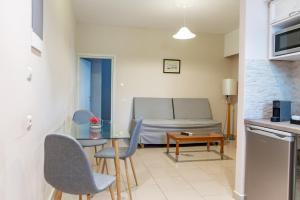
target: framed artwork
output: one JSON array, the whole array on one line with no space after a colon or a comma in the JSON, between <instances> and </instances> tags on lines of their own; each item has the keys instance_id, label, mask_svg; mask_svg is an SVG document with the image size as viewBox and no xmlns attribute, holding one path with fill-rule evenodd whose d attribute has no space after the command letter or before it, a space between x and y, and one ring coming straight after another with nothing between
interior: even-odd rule
<instances>
[{"instance_id":1,"label":"framed artwork","mask_svg":"<svg viewBox=\"0 0 300 200\"><path fill-rule=\"evenodd\" d=\"M181 60L175 59L164 59L163 62L163 73L171 73L180 74L181 62Z\"/></svg>"}]
</instances>

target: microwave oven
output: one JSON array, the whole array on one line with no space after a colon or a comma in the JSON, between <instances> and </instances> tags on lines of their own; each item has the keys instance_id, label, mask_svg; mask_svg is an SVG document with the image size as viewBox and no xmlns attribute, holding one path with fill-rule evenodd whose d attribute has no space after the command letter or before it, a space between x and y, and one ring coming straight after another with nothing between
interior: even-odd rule
<instances>
[{"instance_id":1,"label":"microwave oven","mask_svg":"<svg viewBox=\"0 0 300 200\"><path fill-rule=\"evenodd\" d=\"M273 56L277 56L289 54L293 53L300 52L300 24L298 24L281 30L277 32L273 35Z\"/></svg>"}]
</instances>

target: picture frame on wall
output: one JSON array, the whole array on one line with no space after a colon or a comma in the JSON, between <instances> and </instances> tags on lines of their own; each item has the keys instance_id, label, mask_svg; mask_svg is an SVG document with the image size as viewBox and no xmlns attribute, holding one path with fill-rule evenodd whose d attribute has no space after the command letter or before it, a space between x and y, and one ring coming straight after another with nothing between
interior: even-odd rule
<instances>
[{"instance_id":1,"label":"picture frame on wall","mask_svg":"<svg viewBox=\"0 0 300 200\"><path fill-rule=\"evenodd\" d=\"M177 59L163 59L163 73L169 73L176 74L180 74L181 68L181 60Z\"/></svg>"}]
</instances>

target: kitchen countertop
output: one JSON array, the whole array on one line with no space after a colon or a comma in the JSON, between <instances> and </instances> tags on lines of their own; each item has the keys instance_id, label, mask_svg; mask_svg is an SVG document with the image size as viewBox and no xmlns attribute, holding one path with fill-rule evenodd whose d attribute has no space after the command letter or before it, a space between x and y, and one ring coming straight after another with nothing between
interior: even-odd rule
<instances>
[{"instance_id":1,"label":"kitchen countertop","mask_svg":"<svg viewBox=\"0 0 300 200\"><path fill-rule=\"evenodd\" d=\"M300 125L290 124L290 122L289 121L281 122L271 122L270 119L257 119L253 120L249 119L245 119L245 124L248 124L260 126L273 129L279 130L292 133L299 135L300 135Z\"/></svg>"}]
</instances>

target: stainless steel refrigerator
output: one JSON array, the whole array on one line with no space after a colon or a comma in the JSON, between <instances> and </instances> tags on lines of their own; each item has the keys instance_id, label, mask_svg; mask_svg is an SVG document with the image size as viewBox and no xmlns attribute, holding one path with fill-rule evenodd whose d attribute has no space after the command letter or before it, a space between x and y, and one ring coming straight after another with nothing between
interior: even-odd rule
<instances>
[{"instance_id":1,"label":"stainless steel refrigerator","mask_svg":"<svg viewBox=\"0 0 300 200\"><path fill-rule=\"evenodd\" d=\"M258 126L246 125L246 161L245 188L246 200L295 200L299 194L296 193L296 162L297 152L296 139L294 135L290 133Z\"/></svg>"}]
</instances>

